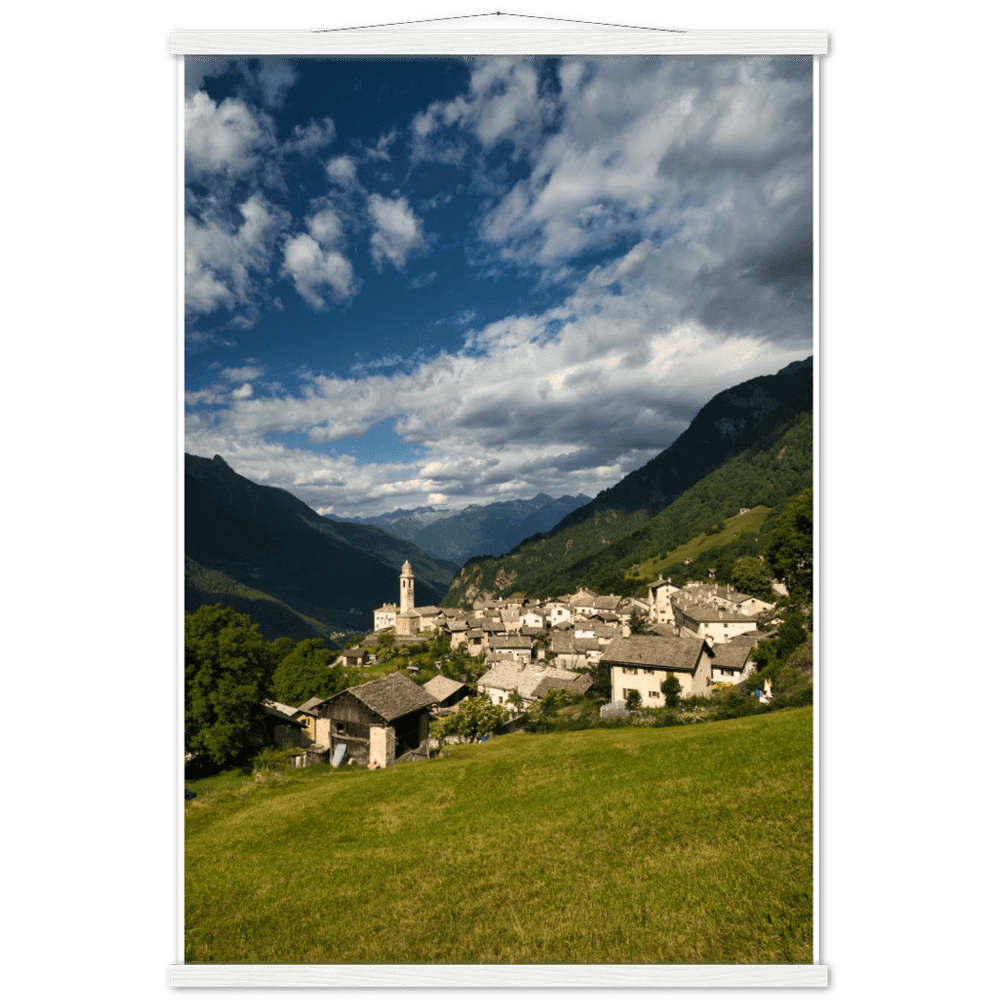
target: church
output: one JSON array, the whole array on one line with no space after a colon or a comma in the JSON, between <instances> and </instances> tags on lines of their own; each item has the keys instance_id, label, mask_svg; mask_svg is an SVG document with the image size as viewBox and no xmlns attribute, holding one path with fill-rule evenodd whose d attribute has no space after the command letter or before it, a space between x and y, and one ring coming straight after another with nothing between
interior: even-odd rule
<instances>
[{"instance_id":1,"label":"church","mask_svg":"<svg viewBox=\"0 0 1000 1000\"><path fill-rule=\"evenodd\" d=\"M399 635L412 635L431 627L433 620L441 613L437 607L414 608L414 590L415 578L409 561L404 561L400 576L399 604L386 604L374 611L374 631L391 628Z\"/></svg>"}]
</instances>

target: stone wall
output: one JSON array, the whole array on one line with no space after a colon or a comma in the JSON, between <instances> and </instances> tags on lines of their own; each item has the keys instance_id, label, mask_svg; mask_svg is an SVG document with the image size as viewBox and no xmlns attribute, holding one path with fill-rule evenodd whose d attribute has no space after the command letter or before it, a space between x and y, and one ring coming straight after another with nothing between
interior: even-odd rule
<instances>
[{"instance_id":1,"label":"stone wall","mask_svg":"<svg viewBox=\"0 0 1000 1000\"><path fill-rule=\"evenodd\" d=\"M395 762L395 732L393 728L388 726L383 727L372 726L370 730L370 763L382 768L390 766Z\"/></svg>"}]
</instances>

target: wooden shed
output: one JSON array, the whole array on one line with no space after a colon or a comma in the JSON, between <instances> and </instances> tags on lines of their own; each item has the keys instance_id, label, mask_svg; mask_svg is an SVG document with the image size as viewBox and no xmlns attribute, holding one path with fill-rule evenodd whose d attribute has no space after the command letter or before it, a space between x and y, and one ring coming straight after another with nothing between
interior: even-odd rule
<instances>
[{"instance_id":1,"label":"wooden shed","mask_svg":"<svg viewBox=\"0 0 1000 1000\"><path fill-rule=\"evenodd\" d=\"M329 720L328 737L330 745L346 743L351 756L365 764L372 759L373 736L377 738L379 763L389 764L409 752L428 753L430 708L437 701L418 684L398 672L342 691L313 708L319 720ZM387 729L390 737L384 762L381 749L385 745ZM326 735L324 726L317 725L318 738Z\"/></svg>"}]
</instances>

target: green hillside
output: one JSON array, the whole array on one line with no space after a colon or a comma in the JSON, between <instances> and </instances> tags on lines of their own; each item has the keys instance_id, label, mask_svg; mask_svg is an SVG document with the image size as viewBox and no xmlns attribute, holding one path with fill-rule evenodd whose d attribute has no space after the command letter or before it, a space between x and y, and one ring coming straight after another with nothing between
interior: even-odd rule
<instances>
[{"instance_id":1,"label":"green hillside","mask_svg":"<svg viewBox=\"0 0 1000 1000\"><path fill-rule=\"evenodd\" d=\"M595 730L544 735L513 734L478 745L450 747L445 757L373 772L320 766L293 773L286 783L249 781L217 793L201 794L185 806L185 961L189 963L736 963L783 964L812 962L812 710L807 708L680 728Z\"/></svg>"},{"instance_id":2,"label":"green hillside","mask_svg":"<svg viewBox=\"0 0 1000 1000\"><path fill-rule=\"evenodd\" d=\"M189 558L185 558L185 607L191 611L203 605L219 603L249 617L260 626L260 634L269 640L284 636L299 640L317 637L326 639L330 630L321 622L301 613L269 594L237 582L218 570L207 569Z\"/></svg>"},{"instance_id":3,"label":"green hillside","mask_svg":"<svg viewBox=\"0 0 1000 1000\"><path fill-rule=\"evenodd\" d=\"M503 558L470 561L463 569L443 603L447 606L463 606L488 593L498 597L522 592L537 597L554 596L586 585L600 592L629 593L662 573L695 577L712 567L721 582L738 556L760 554L770 530L789 499L812 483L812 413L804 412L759 439L753 445L709 473L659 513L606 511L583 523L556 529L548 535L530 539ZM756 514L737 516L740 509L767 508L766 516ZM696 561L685 567L685 557Z\"/></svg>"}]
</instances>

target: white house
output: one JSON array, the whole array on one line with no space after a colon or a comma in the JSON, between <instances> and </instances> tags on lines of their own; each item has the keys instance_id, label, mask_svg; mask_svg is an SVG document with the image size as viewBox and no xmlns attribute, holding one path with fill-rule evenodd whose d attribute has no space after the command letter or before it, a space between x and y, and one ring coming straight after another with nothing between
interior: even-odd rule
<instances>
[{"instance_id":1,"label":"white house","mask_svg":"<svg viewBox=\"0 0 1000 1000\"><path fill-rule=\"evenodd\" d=\"M666 704L660 685L669 675L678 678L681 696L697 695L706 697L711 692L712 649L704 639L683 637L645 636L633 636L612 641L601 659L611 667L612 701L624 701L632 690L639 692L642 707L661 707Z\"/></svg>"}]
</instances>

